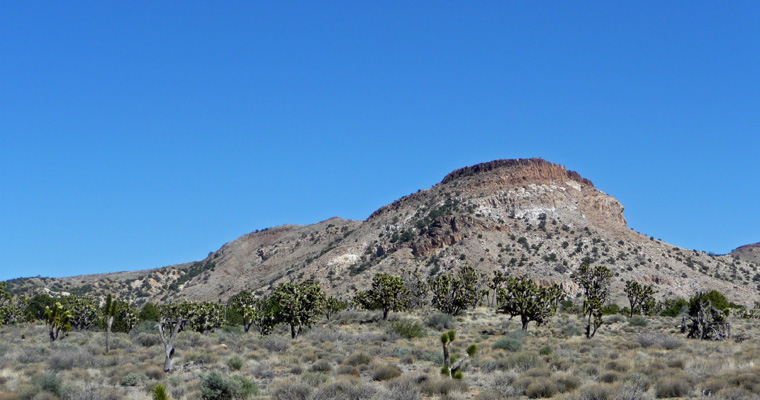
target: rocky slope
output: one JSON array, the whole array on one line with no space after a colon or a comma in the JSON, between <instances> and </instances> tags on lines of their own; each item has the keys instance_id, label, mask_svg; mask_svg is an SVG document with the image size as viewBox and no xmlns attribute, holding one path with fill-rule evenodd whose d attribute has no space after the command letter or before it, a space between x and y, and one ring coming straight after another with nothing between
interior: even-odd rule
<instances>
[{"instance_id":1,"label":"rocky slope","mask_svg":"<svg viewBox=\"0 0 760 400\"><path fill-rule=\"evenodd\" d=\"M314 277L330 292L341 296L366 287L374 274L381 271L397 274L419 267L424 275L431 276L468 264L487 274L494 270L527 275L543 283L559 283L572 296L578 292L570 276L582 263L608 265L615 274L613 289L618 303L623 305L622 290L624 280L632 279L656 285L659 297L690 296L697 290L719 289L737 303L750 304L757 298L757 258L709 255L703 252L678 248L627 228L622 205L615 199L595 188L592 182L561 166L539 159L497 160L463 168L450 173L434 187L404 197L376 211L365 221L352 221L334 218L309 226L287 225L251 233L225 245L202 261L146 271L57 279L16 280L11 285L18 291L39 290L42 286L55 291L98 294L113 291L138 302L186 299L199 300L224 299L241 290L266 291L280 282Z\"/></svg>"}]
</instances>

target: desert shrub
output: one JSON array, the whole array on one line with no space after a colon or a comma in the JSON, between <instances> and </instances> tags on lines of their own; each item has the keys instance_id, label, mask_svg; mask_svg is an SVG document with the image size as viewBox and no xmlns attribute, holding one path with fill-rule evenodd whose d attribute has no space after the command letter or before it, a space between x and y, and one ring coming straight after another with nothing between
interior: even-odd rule
<instances>
[{"instance_id":1,"label":"desert shrub","mask_svg":"<svg viewBox=\"0 0 760 400\"><path fill-rule=\"evenodd\" d=\"M519 330L514 330L509 332L506 334L508 338L516 340L521 340L528 336L532 335L531 334L530 332L526 330L518 329Z\"/></svg>"},{"instance_id":2,"label":"desert shrub","mask_svg":"<svg viewBox=\"0 0 760 400\"><path fill-rule=\"evenodd\" d=\"M424 361L428 361L434 364L439 365L443 364L444 360L443 361L443 356L441 351L429 351L419 350L412 353L419 359Z\"/></svg>"},{"instance_id":3,"label":"desert shrub","mask_svg":"<svg viewBox=\"0 0 760 400\"><path fill-rule=\"evenodd\" d=\"M312 393L312 386L304 382L298 382L288 380L290 381L279 382L275 386L271 396L278 400L299 400L308 399Z\"/></svg>"},{"instance_id":4,"label":"desert shrub","mask_svg":"<svg viewBox=\"0 0 760 400\"><path fill-rule=\"evenodd\" d=\"M626 321L626 317L622 315L618 314L614 314L605 319L604 322L606 324L614 324L624 322Z\"/></svg>"},{"instance_id":5,"label":"desert shrub","mask_svg":"<svg viewBox=\"0 0 760 400\"><path fill-rule=\"evenodd\" d=\"M374 366L372 373L373 380L379 381L383 381L392 379L397 377L401 375L401 370L395 366L390 365L382 363L379 363Z\"/></svg>"},{"instance_id":6,"label":"desert shrub","mask_svg":"<svg viewBox=\"0 0 760 400\"><path fill-rule=\"evenodd\" d=\"M191 362L204 365L210 365L217 361L217 357L215 354L208 352L200 352L196 353L192 353L186 356L184 359L185 362Z\"/></svg>"},{"instance_id":7,"label":"desert shrub","mask_svg":"<svg viewBox=\"0 0 760 400\"><path fill-rule=\"evenodd\" d=\"M599 381L601 382L608 383L612 383L616 382L619 378L619 374L615 372L606 372L599 376Z\"/></svg>"},{"instance_id":8,"label":"desert shrub","mask_svg":"<svg viewBox=\"0 0 760 400\"><path fill-rule=\"evenodd\" d=\"M121 378L120 383L121 386L137 386L142 384L148 381L148 377L143 373L129 373Z\"/></svg>"},{"instance_id":9,"label":"desert shrub","mask_svg":"<svg viewBox=\"0 0 760 400\"><path fill-rule=\"evenodd\" d=\"M752 392L744 389L738 388L728 388L724 389L717 393L716 399L723 400L757 400L757 392Z\"/></svg>"},{"instance_id":10,"label":"desert shrub","mask_svg":"<svg viewBox=\"0 0 760 400\"><path fill-rule=\"evenodd\" d=\"M648 321L642 316L635 316L633 317L628 319L628 323L632 326L643 327L648 325Z\"/></svg>"},{"instance_id":11,"label":"desert shrub","mask_svg":"<svg viewBox=\"0 0 760 400\"><path fill-rule=\"evenodd\" d=\"M232 370L237 371L241 369L244 364L244 360L239 356L235 355L226 362L227 366Z\"/></svg>"},{"instance_id":12,"label":"desert shrub","mask_svg":"<svg viewBox=\"0 0 760 400\"><path fill-rule=\"evenodd\" d=\"M539 349L539 354L542 355L550 355L554 352L553 351L552 347L548 346L546 346Z\"/></svg>"},{"instance_id":13,"label":"desert shrub","mask_svg":"<svg viewBox=\"0 0 760 400\"><path fill-rule=\"evenodd\" d=\"M226 377L216 370L208 374L201 375L201 381L200 385L201 389L202 399L207 400L212 400L245 399L253 395L258 394L259 390L255 383L241 376Z\"/></svg>"},{"instance_id":14,"label":"desert shrub","mask_svg":"<svg viewBox=\"0 0 760 400\"><path fill-rule=\"evenodd\" d=\"M157 366L152 366L147 368L146 367L145 373L148 378L155 380L160 380L164 378L165 374L162 368L161 368Z\"/></svg>"},{"instance_id":15,"label":"desert shrub","mask_svg":"<svg viewBox=\"0 0 760 400\"><path fill-rule=\"evenodd\" d=\"M583 330L579 326L574 323L569 323L567 324L562 326L561 330L560 328L560 333L565 336L571 337L574 336L579 336L583 334Z\"/></svg>"},{"instance_id":16,"label":"desert shrub","mask_svg":"<svg viewBox=\"0 0 760 400\"><path fill-rule=\"evenodd\" d=\"M138 334L134 337L133 341L145 347L149 347L160 344L160 337L156 334L142 332Z\"/></svg>"},{"instance_id":17,"label":"desert shrub","mask_svg":"<svg viewBox=\"0 0 760 400\"><path fill-rule=\"evenodd\" d=\"M525 395L529 398L549 398L562 391L563 387L555 381L547 377L539 377L532 380L532 381L525 389Z\"/></svg>"},{"instance_id":18,"label":"desert shrub","mask_svg":"<svg viewBox=\"0 0 760 400\"><path fill-rule=\"evenodd\" d=\"M360 376L359 370L355 367L350 365L338 365L335 369L335 375L346 375L358 377Z\"/></svg>"},{"instance_id":19,"label":"desert shrub","mask_svg":"<svg viewBox=\"0 0 760 400\"><path fill-rule=\"evenodd\" d=\"M37 387L43 391L51 393L59 397L61 397L63 393L62 378L57 374L45 374L33 377L32 381L33 385Z\"/></svg>"},{"instance_id":20,"label":"desert shrub","mask_svg":"<svg viewBox=\"0 0 760 400\"><path fill-rule=\"evenodd\" d=\"M319 360L312 365L310 369L313 372L322 372L327 373L331 371L332 370L332 366L329 360Z\"/></svg>"},{"instance_id":21,"label":"desert shrub","mask_svg":"<svg viewBox=\"0 0 760 400\"><path fill-rule=\"evenodd\" d=\"M707 380L701 389L701 393L705 396L711 397L716 395L716 393L723 389L728 385L725 379L712 378Z\"/></svg>"},{"instance_id":22,"label":"desert shrub","mask_svg":"<svg viewBox=\"0 0 760 400\"><path fill-rule=\"evenodd\" d=\"M513 339L502 338L495 342L492 346L493 349L500 349L514 352L515 351L520 351L522 348L522 344L519 340Z\"/></svg>"},{"instance_id":23,"label":"desert shrub","mask_svg":"<svg viewBox=\"0 0 760 400\"><path fill-rule=\"evenodd\" d=\"M506 360L506 364L509 369L513 369L517 371L525 371L529 369L538 367L543 365L544 361L534 352L520 352L509 355Z\"/></svg>"},{"instance_id":24,"label":"desert shrub","mask_svg":"<svg viewBox=\"0 0 760 400\"><path fill-rule=\"evenodd\" d=\"M438 395L439 396L445 396L455 392L463 392L467 391L467 385L463 381L444 378L431 378L422 383L421 389L423 393L432 396Z\"/></svg>"},{"instance_id":25,"label":"desert shrub","mask_svg":"<svg viewBox=\"0 0 760 400\"><path fill-rule=\"evenodd\" d=\"M373 357L363 352L355 352L350 355L343 360L343 364L355 366L367 364L371 361Z\"/></svg>"},{"instance_id":26,"label":"desert shrub","mask_svg":"<svg viewBox=\"0 0 760 400\"><path fill-rule=\"evenodd\" d=\"M453 329L455 324L455 319L452 315L444 313L434 313L427 318L426 322L426 326L433 328L438 331L446 329Z\"/></svg>"},{"instance_id":27,"label":"desert shrub","mask_svg":"<svg viewBox=\"0 0 760 400\"><path fill-rule=\"evenodd\" d=\"M387 385L387 390L377 397L389 400L419 400L421 399L419 386L415 379L407 378L401 378L390 381Z\"/></svg>"},{"instance_id":28,"label":"desert shrub","mask_svg":"<svg viewBox=\"0 0 760 400\"><path fill-rule=\"evenodd\" d=\"M319 386L321 384L326 382L329 378L327 374L318 372L305 371L300 376L301 381L306 383L313 387Z\"/></svg>"},{"instance_id":29,"label":"desert shrub","mask_svg":"<svg viewBox=\"0 0 760 400\"><path fill-rule=\"evenodd\" d=\"M742 370L741 372L733 371L723 376L726 381L730 384L753 392L760 393L760 368L754 368L747 370Z\"/></svg>"},{"instance_id":30,"label":"desert shrub","mask_svg":"<svg viewBox=\"0 0 760 400\"><path fill-rule=\"evenodd\" d=\"M376 394L376 390L370 385L366 384L359 379L354 379L342 378L326 384L317 389L310 398L310 400L354 400L371 399Z\"/></svg>"},{"instance_id":31,"label":"desert shrub","mask_svg":"<svg viewBox=\"0 0 760 400\"><path fill-rule=\"evenodd\" d=\"M562 388L561 392L565 392L572 391L576 389L580 386L581 382L576 376L569 374L560 374L554 377L556 381Z\"/></svg>"},{"instance_id":32,"label":"desert shrub","mask_svg":"<svg viewBox=\"0 0 760 400\"><path fill-rule=\"evenodd\" d=\"M274 377L274 367L267 362L261 362L253 365L250 369L251 375L258 379L269 379ZM299 374L303 371L300 369L300 365L298 365L299 371L295 374Z\"/></svg>"},{"instance_id":33,"label":"desert shrub","mask_svg":"<svg viewBox=\"0 0 760 400\"><path fill-rule=\"evenodd\" d=\"M399 321L391 323L389 331L392 333L396 333L405 338L410 339L421 337L425 337L425 332L422 326L416 322L410 321Z\"/></svg>"},{"instance_id":34,"label":"desert shrub","mask_svg":"<svg viewBox=\"0 0 760 400\"><path fill-rule=\"evenodd\" d=\"M49 354L47 360L50 366L55 369L70 369L76 367L82 367L82 368L95 366L95 358L83 348L78 347L73 349L58 349Z\"/></svg>"},{"instance_id":35,"label":"desert shrub","mask_svg":"<svg viewBox=\"0 0 760 400\"><path fill-rule=\"evenodd\" d=\"M579 389L578 398L580 400L608 400L613 399L615 392L615 387L609 384L600 383L602 384L593 384L584 386Z\"/></svg>"},{"instance_id":36,"label":"desert shrub","mask_svg":"<svg viewBox=\"0 0 760 400\"><path fill-rule=\"evenodd\" d=\"M658 345L665 349L670 350L678 348L683 345L683 340L679 338L663 333L644 333L637 336L636 340L640 343L642 347L646 348L650 347L654 345Z\"/></svg>"},{"instance_id":37,"label":"desert shrub","mask_svg":"<svg viewBox=\"0 0 760 400\"><path fill-rule=\"evenodd\" d=\"M287 351L290 347L290 341L282 336L271 335L266 337L261 340L261 346L271 352L280 353Z\"/></svg>"},{"instance_id":38,"label":"desert shrub","mask_svg":"<svg viewBox=\"0 0 760 400\"><path fill-rule=\"evenodd\" d=\"M660 379L656 382L655 387L656 397L661 398L684 397L688 396L692 389L692 385L681 376L668 376Z\"/></svg>"}]
</instances>

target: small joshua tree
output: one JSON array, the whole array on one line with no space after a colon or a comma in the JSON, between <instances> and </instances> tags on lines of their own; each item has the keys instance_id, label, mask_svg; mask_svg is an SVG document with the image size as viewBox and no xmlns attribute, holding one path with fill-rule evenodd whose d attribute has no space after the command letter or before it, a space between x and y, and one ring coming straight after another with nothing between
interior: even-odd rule
<instances>
[{"instance_id":1,"label":"small joshua tree","mask_svg":"<svg viewBox=\"0 0 760 400\"><path fill-rule=\"evenodd\" d=\"M49 327L49 334L52 343L65 337L71 330L71 321L72 317L71 312L65 309L60 302L56 302L52 309L49 307L46 308L45 315L46 322Z\"/></svg>"},{"instance_id":2,"label":"small joshua tree","mask_svg":"<svg viewBox=\"0 0 760 400\"><path fill-rule=\"evenodd\" d=\"M613 275L606 266L599 266L592 268L586 265L582 265L579 271L574 277L575 282L581 287L585 295L583 306L583 315L587 320L586 337L590 338L594 336L597 330L602 323L602 309L609 295L609 285Z\"/></svg>"},{"instance_id":3,"label":"small joshua tree","mask_svg":"<svg viewBox=\"0 0 760 400\"><path fill-rule=\"evenodd\" d=\"M278 286L271 295L272 306L278 322L282 322L288 324L291 329L291 337L294 338L301 332L304 326L310 326L318 316L323 313L326 297L319 284L313 278L297 284L293 283L283 283Z\"/></svg>"},{"instance_id":4,"label":"small joshua tree","mask_svg":"<svg viewBox=\"0 0 760 400\"><path fill-rule=\"evenodd\" d=\"M347 303L339 298L332 296L327 298L325 303L324 314L327 320L330 320L331 316L347 308Z\"/></svg>"},{"instance_id":5,"label":"small joshua tree","mask_svg":"<svg viewBox=\"0 0 760 400\"><path fill-rule=\"evenodd\" d=\"M443 350L443 358L444 364L441 368L441 374L450 376L450 378L461 379L463 375L461 369L468 357L473 357L477 352L477 345L473 344L467 348L466 353L461 359L457 359L456 356L451 356L449 348L456 338L456 334L454 330L450 330L447 332L442 333L440 338Z\"/></svg>"},{"instance_id":6,"label":"small joshua tree","mask_svg":"<svg viewBox=\"0 0 760 400\"><path fill-rule=\"evenodd\" d=\"M111 294L108 294L103 312L105 317L106 327L106 353L110 352L110 338L113 322L115 318L116 314L116 303L113 299Z\"/></svg>"},{"instance_id":7,"label":"small joshua tree","mask_svg":"<svg viewBox=\"0 0 760 400\"><path fill-rule=\"evenodd\" d=\"M243 291L231 297L227 305L242 317L242 324L245 332L248 332L252 326L256 326L262 335L269 335L278 322L270 298L256 298L250 291Z\"/></svg>"}]
</instances>

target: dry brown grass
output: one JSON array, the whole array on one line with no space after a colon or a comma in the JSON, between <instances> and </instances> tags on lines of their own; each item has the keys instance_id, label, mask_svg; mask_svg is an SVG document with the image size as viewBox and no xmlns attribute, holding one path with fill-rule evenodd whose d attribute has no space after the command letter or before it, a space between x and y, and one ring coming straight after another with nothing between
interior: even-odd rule
<instances>
[{"instance_id":1,"label":"dry brown grass","mask_svg":"<svg viewBox=\"0 0 760 400\"><path fill-rule=\"evenodd\" d=\"M179 371L163 374L163 348L143 333L115 334L115 349L105 356L102 332L75 332L59 343L50 345L44 325L4 326L0 335L0 399L92 399L150 399L148 389L158 383L165 385L172 399L200 399L200 376L216 369L226 375L239 374L257 383L263 399L326 399L330 398L373 399L506 399L527 398L594 399L714 398L723 399L757 399L760 392L760 349L756 321L732 321L736 333L751 337L748 341L716 343L688 340L678 333L675 319L649 317L647 326L631 326L624 320L604 325L592 341L570 333L566 326L583 326L574 315L557 315L550 325L519 332L519 326L482 307L450 321L458 334L451 353L461 356L468 345L477 344L480 352L463 365L464 377L460 382L439 375L442 353L437 330L426 325L427 313L400 315L404 320L417 321L425 326L427 337L408 339L389 333L389 322L378 321L367 323L374 315L353 313L316 326L293 341L282 328L269 337L223 331L202 335L182 331L177 340L176 361ZM58 375L62 381L59 394L44 390L41 376ZM499 339L518 341L522 347L518 352L492 348ZM146 377L136 386L121 386L122 380L131 373ZM228 361L237 355L244 361L233 371Z\"/></svg>"}]
</instances>

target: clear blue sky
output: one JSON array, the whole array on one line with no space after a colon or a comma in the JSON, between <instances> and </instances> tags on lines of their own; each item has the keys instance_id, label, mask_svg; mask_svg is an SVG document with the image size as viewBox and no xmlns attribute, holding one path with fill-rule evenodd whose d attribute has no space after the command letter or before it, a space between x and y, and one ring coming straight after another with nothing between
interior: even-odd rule
<instances>
[{"instance_id":1,"label":"clear blue sky","mask_svg":"<svg viewBox=\"0 0 760 400\"><path fill-rule=\"evenodd\" d=\"M256 229L288 223L309 224L335 216L363 220L375 209L409 193L431 187L455 168L496 159L541 157L577 171L623 203L630 228L686 248L725 253L741 245L760 241L760 23L760 2L573 2L569 1L423 2L128 1L64 2L9 1L0 6L0 278L59 276L149 268L201 259L221 245Z\"/></svg>"}]
</instances>

